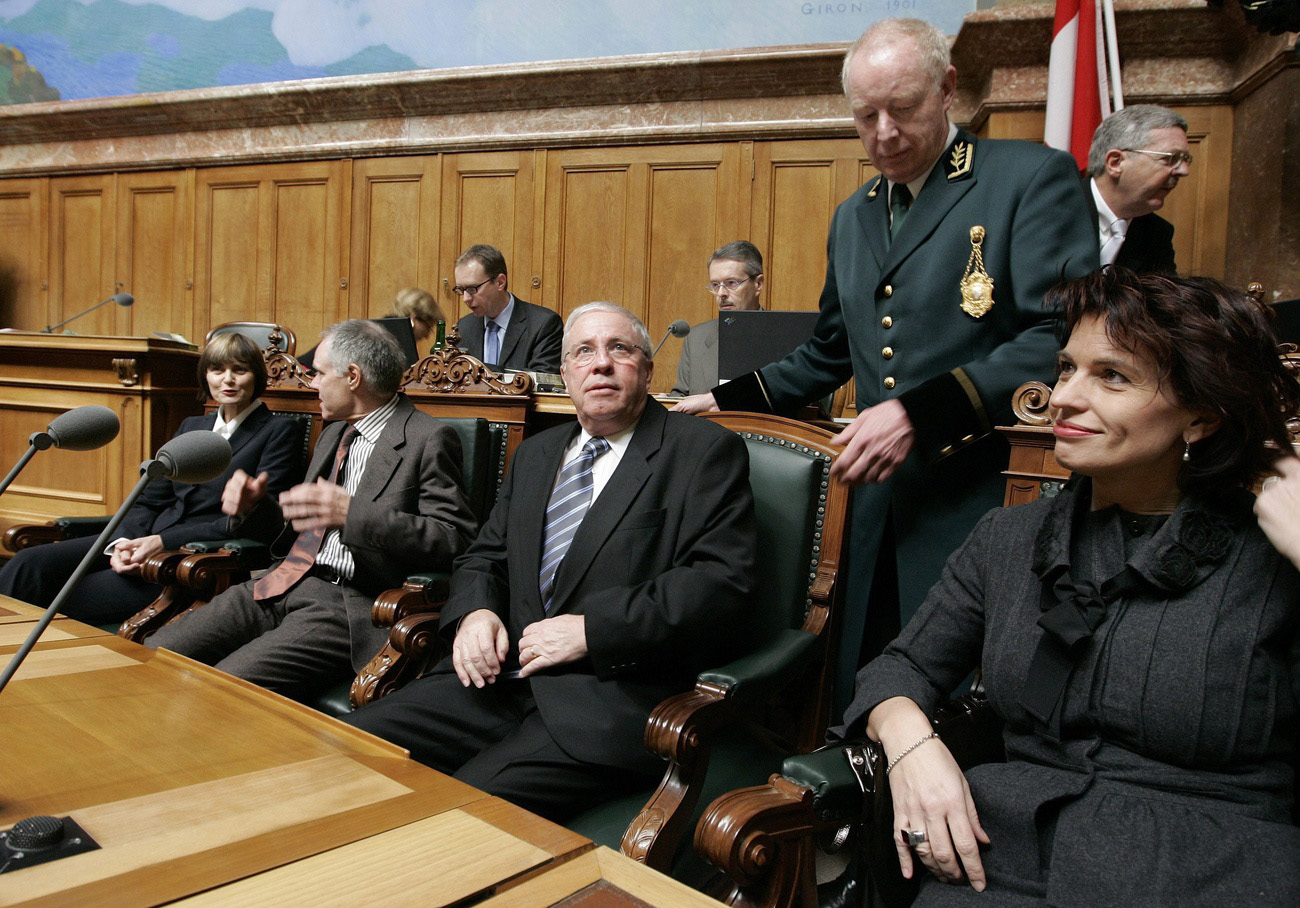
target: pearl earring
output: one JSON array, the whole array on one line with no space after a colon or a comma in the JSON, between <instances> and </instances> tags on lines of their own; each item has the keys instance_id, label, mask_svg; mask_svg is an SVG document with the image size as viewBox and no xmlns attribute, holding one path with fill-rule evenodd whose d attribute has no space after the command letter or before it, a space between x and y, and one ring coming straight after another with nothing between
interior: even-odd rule
<instances>
[{"instance_id":1,"label":"pearl earring","mask_svg":"<svg viewBox=\"0 0 1300 908\"><path fill-rule=\"evenodd\" d=\"M1185 463L1190 462L1191 458L1190 453L1190 442L1185 439L1185 448L1184 452L1182 456L1182 461Z\"/></svg>"}]
</instances>

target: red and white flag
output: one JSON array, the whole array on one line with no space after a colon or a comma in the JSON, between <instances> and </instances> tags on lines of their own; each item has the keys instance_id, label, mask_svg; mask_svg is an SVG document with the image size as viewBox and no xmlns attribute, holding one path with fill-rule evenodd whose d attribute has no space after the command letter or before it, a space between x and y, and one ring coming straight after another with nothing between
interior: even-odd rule
<instances>
[{"instance_id":1,"label":"red and white flag","mask_svg":"<svg viewBox=\"0 0 1300 908\"><path fill-rule=\"evenodd\" d=\"M1057 0L1049 64L1044 142L1051 147L1072 152L1081 170L1086 167L1089 148L1093 133L1110 108L1105 85L1106 66L1099 26L1100 20L1099 0Z\"/></svg>"}]
</instances>

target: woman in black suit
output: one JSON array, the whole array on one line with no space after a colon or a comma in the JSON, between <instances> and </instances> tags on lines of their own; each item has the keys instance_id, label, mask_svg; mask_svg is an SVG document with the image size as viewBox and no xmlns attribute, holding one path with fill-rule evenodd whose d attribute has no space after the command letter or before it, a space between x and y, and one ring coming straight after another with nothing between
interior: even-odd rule
<instances>
[{"instance_id":1,"label":"woman in black suit","mask_svg":"<svg viewBox=\"0 0 1300 908\"><path fill-rule=\"evenodd\" d=\"M227 518L221 511L221 497L227 481L236 469L268 476L268 491L277 494L300 481L303 473L302 431L294 421L275 418L259 399L267 384L265 361L254 343L241 334L218 335L205 348L196 368L201 400L212 399L219 405L214 412L185 419L177 434L198 430L213 430L227 438L233 451L230 465L222 475L198 486L164 480L149 484L121 523L118 537L97 560L61 609L64 614L91 624L108 624L125 620L157 597L160 588L140 578L141 565L152 555L195 541L227 537ZM0 593L46 608L96 540L90 536L20 550L0 571Z\"/></svg>"},{"instance_id":2,"label":"woman in black suit","mask_svg":"<svg viewBox=\"0 0 1300 908\"><path fill-rule=\"evenodd\" d=\"M1294 816L1300 721L1300 572L1275 550L1253 518L1251 484L1276 465L1286 477L1297 472L1283 415L1300 407L1300 388L1280 363L1266 313L1251 298L1208 279L1143 276L1112 267L1064 285L1048 297L1063 309L1065 342L1053 393L1055 458L1075 476L1058 496L988 513L950 561L918 613L885 652L860 672L846 724L883 743L895 815L894 838L905 876L926 869L937 879L971 886L922 885L917 905L1252 905L1300 905L1300 832ZM978 765L962 774L927 714L978 665L992 708L1005 722L1006 762ZM1289 538L1290 515L1273 513L1275 488L1263 503L1264 527L1280 541Z\"/></svg>"}]
</instances>

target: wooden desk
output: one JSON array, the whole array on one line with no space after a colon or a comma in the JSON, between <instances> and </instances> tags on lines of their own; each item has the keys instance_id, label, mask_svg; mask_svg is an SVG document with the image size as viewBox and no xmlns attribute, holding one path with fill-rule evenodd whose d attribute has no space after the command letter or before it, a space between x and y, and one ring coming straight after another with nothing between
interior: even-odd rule
<instances>
[{"instance_id":1,"label":"wooden desk","mask_svg":"<svg viewBox=\"0 0 1300 908\"><path fill-rule=\"evenodd\" d=\"M166 651L155 652L63 617L56 619L0 698L6 765L0 776L0 830L30 815L70 816L100 843L102 849L0 875L0 905L147 905L178 899L195 906L270 904L348 905L399 899L430 906L485 902L497 906L538 906L595 896L606 906L709 906L717 903L631 860L537 816L409 760L404 751L297 704ZM0 596L0 659L12 655L42 610Z\"/></svg>"},{"instance_id":2,"label":"wooden desk","mask_svg":"<svg viewBox=\"0 0 1300 908\"><path fill-rule=\"evenodd\" d=\"M6 473L27 449L30 434L44 430L53 418L74 407L89 404L104 405L118 414L123 429L116 440L98 451L76 452L53 449L38 454L0 500L0 532L15 524L41 523L60 516L94 516L111 514L139 478L138 466L174 434L185 417L199 413L195 372L199 354L186 344L150 338L49 335L19 332L0 332L0 468Z\"/></svg>"},{"instance_id":3,"label":"wooden desk","mask_svg":"<svg viewBox=\"0 0 1300 908\"><path fill-rule=\"evenodd\" d=\"M6 766L0 774L0 829L33 814L69 815L97 839L102 849L0 875L0 904L153 904L193 894L353 843L371 853L384 843L373 838L386 834L403 847L438 832L438 847L415 851L415 865L472 839L507 860L455 859L462 894L491 893L501 882L524 877L593 846L585 839L407 759L404 751L285 699L175 655L148 650L111 635L81 636L77 623L62 618L53 625L69 637L41 642L0 697L0 728L4 728ZM382 871L367 859L364 876L375 884L403 872L403 860ZM5 627L23 627L35 618L3 599ZM304 865L312 876L333 858ZM18 647L0 644L0 657L8 658Z\"/></svg>"}]
</instances>

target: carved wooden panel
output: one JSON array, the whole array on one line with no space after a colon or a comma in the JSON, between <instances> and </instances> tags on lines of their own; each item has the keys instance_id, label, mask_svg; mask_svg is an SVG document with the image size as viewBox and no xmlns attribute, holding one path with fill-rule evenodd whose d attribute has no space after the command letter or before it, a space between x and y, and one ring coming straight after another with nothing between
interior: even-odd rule
<instances>
[{"instance_id":1,"label":"carved wooden panel","mask_svg":"<svg viewBox=\"0 0 1300 908\"><path fill-rule=\"evenodd\" d=\"M53 325L89 308L118 292L121 288L115 277L115 237L114 174L55 178L50 179L49 284L47 324ZM124 308L109 304L77 320L67 328L81 335L115 335L128 333L129 315Z\"/></svg>"},{"instance_id":2,"label":"carved wooden panel","mask_svg":"<svg viewBox=\"0 0 1300 908\"><path fill-rule=\"evenodd\" d=\"M26 330L38 330L45 325L46 271L45 259L46 253L45 231L48 225L46 206L48 180L43 178L0 180L0 326L14 327Z\"/></svg>"}]
</instances>

